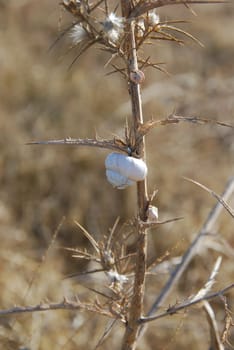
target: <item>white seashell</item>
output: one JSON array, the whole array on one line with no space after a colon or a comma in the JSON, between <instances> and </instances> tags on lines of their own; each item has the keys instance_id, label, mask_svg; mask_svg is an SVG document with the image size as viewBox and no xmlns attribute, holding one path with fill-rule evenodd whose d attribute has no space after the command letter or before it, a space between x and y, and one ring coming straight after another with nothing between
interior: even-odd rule
<instances>
[{"instance_id":1,"label":"white seashell","mask_svg":"<svg viewBox=\"0 0 234 350\"><path fill-rule=\"evenodd\" d=\"M107 169L106 171L106 175L108 180L113 186L119 189L123 189L134 184L135 182L129 179L125 176L121 175L117 172L112 170Z\"/></svg>"},{"instance_id":2,"label":"white seashell","mask_svg":"<svg viewBox=\"0 0 234 350\"><path fill-rule=\"evenodd\" d=\"M153 222L157 222L158 220L158 208L154 206L150 205L149 206L148 211L147 215L148 213L148 221Z\"/></svg>"},{"instance_id":3,"label":"white seashell","mask_svg":"<svg viewBox=\"0 0 234 350\"><path fill-rule=\"evenodd\" d=\"M142 159L139 159L122 154L118 153L112 153L107 156L105 163L106 169L118 172L119 174L124 176L131 180L136 181L140 181L144 180L147 174L147 167L145 163Z\"/></svg>"}]
</instances>

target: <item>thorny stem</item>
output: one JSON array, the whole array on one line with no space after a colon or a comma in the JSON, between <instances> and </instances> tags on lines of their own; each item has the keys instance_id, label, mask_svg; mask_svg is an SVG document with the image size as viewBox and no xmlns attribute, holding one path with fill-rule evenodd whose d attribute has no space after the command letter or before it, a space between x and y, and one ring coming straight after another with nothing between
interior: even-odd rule
<instances>
[{"instance_id":1,"label":"thorny stem","mask_svg":"<svg viewBox=\"0 0 234 350\"><path fill-rule=\"evenodd\" d=\"M137 253L134 284L133 293L130 306L128 319L122 346L122 350L135 350L138 334L140 328L139 321L142 315L144 292L146 268L146 257L147 235L147 229L138 223L136 228L137 236ZM134 20L128 24L126 29L127 35L125 47L125 51L128 55L129 92L132 106L132 124L131 131L135 142L138 136L138 128L143 122L142 106L141 101L140 85L130 80L130 76L131 72L136 72L138 69L138 64L135 37L135 23ZM146 180L137 183L137 194L138 216L139 221L147 221L148 196ZM128 18L132 8L131 1L122 0L121 3L122 13L123 17ZM137 145L136 153L141 157L145 157L145 143L143 137Z\"/></svg>"},{"instance_id":2,"label":"thorny stem","mask_svg":"<svg viewBox=\"0 0 234 350\"><path fill-rule=\"evenodd\" d=\"M187 250L184 254L181 262L174 270L171 274L168 280L148 312L144 320L155 320L162 317L158 315L152 316L157 312L159 308L165 301L185 270L188 265L196 253L198 247L202 240L207 234L207 233L212 232L212 229L218 217L223 210L223 206L221 202L217 202L215 206L211 210L204 224L199 232ZM225 187L224 191L222 195L222 199L226 201L230 198L234 191L234 177L231 177L227 183ZM142 327L139 333L139 337L142 337L145 329L146 328Z\"/></svg>"},{"instance_id":3,"label":"thorny stem","mask_svg":"<svg viewBox=\"0 0 234 350\"><path fill-rule=\"evenodd\" d=\"M230 290L234 288L234 282L223 289L213 293L204 296L191 301L189 300L188 300L183 303L168 308L167 310L157 314L155 316L143 317L138 322L143 324L155 321L166 316L172 315L177 313L182 310L186 309L194 305L202 303L202 302L212 300L218 297L222 297L225 293L229 292Z\"/></svg>"},{"instance_id":4,"label":"thorny stem","mask_svg":"<svg viewBox=\"0 0 234 350\"><path fill-rule=\"evenodd\" d=\"M140 84L136 84L130 81L129 82L129 89L132 107L133 131L136 140L137 138L139 125L143 123L143 119L141 97ZM139 216L142 221L146 221L147 217L146 212L147 212L148 202L147 185L145 180L144 180L137 183L137 193ZM131 47L129 48L130 53L129 62L129 73L138 71L138 62L136 49L135 34L135 23L132 21L130 24L130 43ZM136 153L146 158L145 151L145 140L143 137L138 146Z\"/></svg>"},{"instance_id":5,"label":"thorny stem","mask_svg":"<svg viewBox=\"0 0 234 350\"><path fill-rule=\"evenodd\" d=\"M147 12L156 8L163 7L169 5L188 4L186 5L193 4L208 4L223 3L227 1L225 0L185 0L187 1L181 0L152 0L150 1L140 1L138 5L136 5L134 9L131 13L131 17L135 17L140 16Z\"/></svg>"},{"instance_id":6,"label":"thorny stem","mask_svg":"<svg viewBox=\"0 0 234 350\"><path fill-rule=\"evenodd\" d=\"M202 240L207 234L207 233L211 232L215 222L223 209L222 203L218 202L212 209L209 214L204 224L199 232L187 250L183 255L181 263L175 268L164 287L161 291L159 295L153 304L149 312L148 311L148 316L152 316L158 309L162 304L170 293L172 289L181 276L185 270L189 263L196 253L198 247ZM226 201L234 192L234 177L231 177L227 183L224 191L222 195L222 199Z\"/></svg>"}]
</instances>

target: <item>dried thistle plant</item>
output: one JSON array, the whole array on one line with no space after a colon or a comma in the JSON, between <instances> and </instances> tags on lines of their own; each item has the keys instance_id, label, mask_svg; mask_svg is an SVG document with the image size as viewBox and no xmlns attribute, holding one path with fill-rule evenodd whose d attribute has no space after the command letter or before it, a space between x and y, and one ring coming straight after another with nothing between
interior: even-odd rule
<instances>
[{"instance_id":1,"label":"dried thistle plant","mask_svg":"<svg viewBox=\"0 0 234 350\"><path fill-rule=\"evenodd\" d=\"M29 144L59 144L98 147L114 151L107 167L107 178L116 187L122 189L130 185L136 185L137 197L136 216L129 226L130 230L129 235L125 232L116 234L118 230L118 220L114 225L111 231L99 242L77 222L76 223L91 244L93 251L69 248L74 258L86 260L99 265L92 270L82 272L83 275L92 274L102 271L106 275L105 290L88 287L97 295L93 303L65 300L60 303L43 305L27 308L13 308L7 313L40 311L60 309L72 309L85 310L103 315L120 322L125 326L125 332L122 343L122 350L132 350L136 348L139 339L148 323L177 312L190 306L218 297L233 288L233 284L213 294L209 292L219 268L220 261L216 264L212 274L211 283L205 283L204 288L193 297L188 298L185 302L171 306L165 312L156 314L159 308L168 296L195 254L198 245L207 233L211 231L213 225L223 207L233 216L233 210L225 203L234 190L234 179L232 178L222 196L215 195L218 202L209 215L206 222L171 274L165 286L152 304L149 312L144 310L145 285L146 275L152 268L147 259L147 237L149 229L180 218L173 219L163 222L159 222L157 209L153 204L156 193L148 195L145 137L153 128L183 121L195 123L208 123L213 121L202 118L171 115L167 118L162 120L144 120L141 99L141 85L145 78L147 68L154 68L165 71L159 62L154 63L151 57L144 56L145 46L154 44L157 40L174 42L180 45L184 43L182 35L201 44L195 37L177 26L185 21L162 20L157 12L157 8L165 6L182 4L189 8L191 4L215 3L221 1L191 0L124 0L118 1L98 0L94 1L86 0L63 0L60 5L71 14L74 22L59 36L68 35L71 42L71 49L76 48L78 52L71 63L72 67L80 56L95 45L109 54L107 65L111 67L111 73L119 73L126 81L132 108L131 117L125 129L125 138L114 138L109 140L97 139L70 139L32 142ZM127 251L129 238L133 239L135 250L132 254ZM134 172L140 169L140 162L145 166L142 178L138 178ZM233 127L227 123L215 122L224 126ZM138 165L133 170L133 163ZM207 313L208 306L204 303Z\"/></svg>"}]
</instances>

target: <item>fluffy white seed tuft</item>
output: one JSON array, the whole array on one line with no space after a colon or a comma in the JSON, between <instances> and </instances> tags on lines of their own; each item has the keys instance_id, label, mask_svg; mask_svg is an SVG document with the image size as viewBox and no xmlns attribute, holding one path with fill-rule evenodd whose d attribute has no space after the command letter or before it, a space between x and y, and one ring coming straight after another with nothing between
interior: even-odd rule
<instances>
[{"instance_id":1,"label":"fluffy white seed tuft","mask_svg":"<svg viewBox=\"0 0 234 350\"><path fill-rule=\"evenodd\" d=\"M116 16L116 14L114 13L110 13L106 18L104 22L102 22L103 28L109 40L115 43L116 42L118 41L120 37L123 32L124 25L123 18L121 17Z\"/></svg>"},{"instance_id":2,"label":"fluffy white seed tuft","mask_svg":"<svg viewBox=\"0 0 234 350\"><path fill-rule=\"evenodd\" d=\"M72 30L70 32L70 37L72 40L73 44L77 44L86 39L87 37L87 33L84 28L81 25L77 24L72 28Z\"/></svg>"},{"instance_id":3,"label":"fluffy white seed tuft","mask_svg":"<svg viewBox=\"0 0 234 350\"><path fill-rule=\"evenodd\" d=\"M106 18L106 19L104 23L104 30L106 27L106 30L117 29L123 29L123 18L121 17L116 16L116 14L114 13L110 13Z\"/></svg>"},{"instance_id":4,"label":"fluffy white seed tuft","mask_svg":"<svg viewBox=\"0 0 234 350\"><path fill-rule=\"evenodd\" d=\"M148 22L149 26L153 26L152 27L157 25L159 23L160 19L159 15L157 14L155 10L151 10L153 11L149 11L148 16Z\"/></svg>"}]
</instances>

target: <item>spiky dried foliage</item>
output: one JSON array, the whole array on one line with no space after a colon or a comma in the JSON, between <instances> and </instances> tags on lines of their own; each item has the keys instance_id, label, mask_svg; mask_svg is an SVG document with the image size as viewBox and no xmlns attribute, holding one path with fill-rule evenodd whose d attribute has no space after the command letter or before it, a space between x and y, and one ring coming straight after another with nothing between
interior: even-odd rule
<instances>
[{"instance_id":1,"label":"spiky dried foliage","mask_svg":"<svg viewBox=\"0 0 234 350\"><path fill-rule=\"evenodd\" d=\"M181 34L202 45L194 36L174 25L184 21L162 21L157 13L155 8L170 4L178 4L182 1L121 1L121 16L116 14L117 8L110 13L108 1L99 1L92 3L88 0L84 1L65 0L61 3L65 9L75 17L75 22L69 29L69 34L74 47L78 47L79 51L71 65L87 50L96 44L111 55L108 63L127 80L132 107L132 118L130 126L125 128L125 140L117 139L111 141L99 140L74 140L66 139L62 141L57 140L41 143L86 145L111 149L115 148L119 151L126 151L130 156L145 157L145 136L155 125L165 125L181 121L208 122L205 118L186 118L175 116L170 117L163 121L152 121L144 122L141 103L140 86L145 79L144 74L140 69L151 67L164 71L159 63L152 63L151 57L141 57L144 50L145 45L151 44L157 40L172 41L178 44L184 44ZM101 267L82 273L82 275L104 271L107 277L107 287L110 295L92 288L96 293L107 299L104 304L97 303L104 311L107 306L109 313L126 324L126 331L123 339L122 350L128 350L135 349L141 328L140 319L142 319L145 282L147 270L147 229L160 223L149 221L149 210L152 200L148 197L146 180L137 183L138 215L134 222L135 240L135 253L130 258L126 251L126 241L120 239L120 244L112 245L113 229L109 239L97 243L88 232L77 223L93 247L95 254L86 251L74 250L74 257L98 263ZM150 321L155 319L152 313L160 298L160 304L166 297L176 280L173 276L169 281L170 289L166 286L162 291L159 298L152 305L150 313ZM130 273L135 278L130 283L122 264L123 259L132 266ZM180 276L188 263L187 254L175 271L175 276ZM120 66L113 62L116 57L122 61ZM195 1L185 1L186 6ZM184 303L187 307L189 302ZM188 251L191 257L190 251L193 246ZM221 198L220 203L224 203Z\"/></svg>"},{"instance_id":2,"label":"spiky dried foliage","mask_svg":"<svg viewBox=\"0 0 234 350\"><path fill-rule=\"evenodd\" d=\"M111 12L109 8L108 1L101 1L91 2L87 0L80 1L64 0L61 4L76 20L63 31L55 42L65 35L70 36L72 43L71 49L78 49L78 53L73 60L70 67L75 63L84 52L97 43L100 49L108 52L111 56L106 65L111 65L114 69L110 73L121 73L124 78L128 78L126 65L129 53L125 42L129 40L125 29L130 21L135 21L136 25L135 27L136 49L144 54L144 46L153 44L157 40L162 40L171 41L180 44L185 43L181 36L182 34L202 46L201 42L192 35L184 30L175 26L175 24L186 23L182 20L172 21L162 21L156 11L157 8L168 4L155 4L139 1L133 2L131 13L126 17L117 16L117 7ZM166 72L166 70L162 67L160 62L156 63L151 62L150 57L139 57L140 69L150 67ZM116 58L120 58L123 63L119 66L113 62Z\"/></svg>"},{"instance_id":3,"label":"spiky dried foliage","mask_svg":"<svg viewBox=\"0 0 234 350\"><path fill-rule=\"evenodd\" d=\"M166 312L154 315L158 308L167 297L192 258L195 254L195 248L211 226L210 221L215 221L223 205L233 217L233 211L223 198L210 191L219 202L212 213L204 227L189 247L187 252L180 258L180 262L172 272L165 286L151 306L150 312L144 317L145 280L152 267L147 260L147 229L156 228L162 224L178 220L179 218L160 222L156 219L150 220L149 210L152 206L154 195L148 196L146 180L137 184L137 196L138 202L137 215L130 225L130 234L120 233L116 222L108 234L98 241L83 227L77 221L76 224L90 243L93 251L74 248L66 248L74 258L83 260L95 265L91 269L67 276L77 278L95 274L102 272L105 276L105 283L100 287L83 285L96 295L91 302L81 301L77 298L70 301L66 299L60 303L52 303L23 308L17 307L1 312L3 314L64 309L83 310L109 317L125 325L125 333L122 346L123 350L135 349L143 326L149 322L177 312L188 307L224 294L233 288L233 284L213 294L208 294L218 269L217 264L211 276L212 283L206 283L203 289L198 292L195 297L189 298L184 302L169 307ZM30 144L60 144L97 147L121 151L135 157L143 157L145 153L144 137L154 127L187 121L195 123L208 123L207 118L171 116L163 120L144 122L141 103L140 86L144 79L144 74L141 69L151 67L164 71L159 63L152 63L151 58L143 56L145 45L152 44L157 40L172 41L178 44L185 43L181 38L182 34L200 44L192 35L174 25L184 21L164 21L160 19L155 9L162 6L179 4L206 3L207 1L188 0L184 2L176 0L165 1L161 0L151 1L121 1L122 14L117 16L117 8L110 12L110 3L106 0L92 2L85 0L62 0L62 6L75 18L75 22L61 34L68 34L72 42L72 48L78 48L78 53L73 60L72 65L82 54L95 45L110 54L109 64L127 80L132 104L132 119L129 126L125 126L125 139L117 138L110 140L86 139L70 139L34 142ZM112 330L113 322L104 333L99 343L101 345L103 338ZM233 192L233 178L228 188L229 193ZM130 237L132 241L133 252L129 252ZM121 65L113 63L114 58L120 59ZM230 125L220 122L215 123L230 127Z\"/></svg>"}]
</instances>

